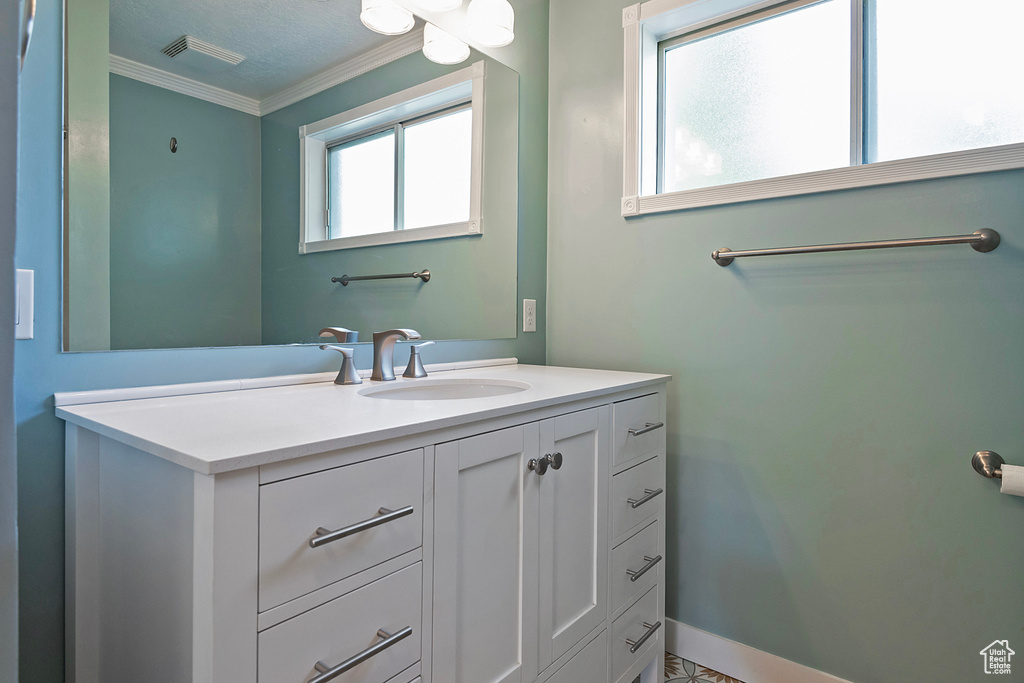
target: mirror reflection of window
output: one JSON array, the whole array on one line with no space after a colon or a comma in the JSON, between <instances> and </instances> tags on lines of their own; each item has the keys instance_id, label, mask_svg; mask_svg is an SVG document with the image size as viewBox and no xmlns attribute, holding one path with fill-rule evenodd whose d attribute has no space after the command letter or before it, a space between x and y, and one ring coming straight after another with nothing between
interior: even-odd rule
<instances>
[{"instance_id":1,"label":"mirror reflection of window","mask_svg":"<svg viewBox=\"0 0 1024 683\"><path fill-rule=\"evenodd\" d=\"M328 181L327 195L329 239L381 233L390 231L447 225L469 221L472 168L472 108L468 103L398 124L391 128L327 147Z\"/></svg>"}]
</instances>

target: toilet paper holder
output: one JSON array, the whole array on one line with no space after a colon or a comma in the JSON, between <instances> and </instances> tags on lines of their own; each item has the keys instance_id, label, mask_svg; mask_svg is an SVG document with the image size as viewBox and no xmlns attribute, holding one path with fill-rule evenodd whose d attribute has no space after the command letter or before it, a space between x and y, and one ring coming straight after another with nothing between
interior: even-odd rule
<instances>
[{"instance_id":1,"label":"toilet paper holder","mask_svg":"<svg viewBox=\"0 0 1024 683\"><path fill-rule=\"evenodd\" d=\"M999 454L992 451L980 451L975 453L971 460L974 470L986 478L1002 478L1002 473L1001 469L1005 462Z\"/></svg>"}]
</instances>

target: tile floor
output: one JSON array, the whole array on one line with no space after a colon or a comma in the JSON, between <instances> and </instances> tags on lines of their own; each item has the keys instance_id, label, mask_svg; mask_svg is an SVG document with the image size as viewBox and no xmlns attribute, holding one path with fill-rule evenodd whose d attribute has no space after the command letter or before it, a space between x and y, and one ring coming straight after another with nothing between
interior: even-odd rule
<instances>
[{"instance_id":1,"label":"tile floor","mask_svg":"<svg viewBox=\"0 0 1024 683\"><path fill-rule=\"evenodd\" d=\"M666 681L677 683L742 683L744 682L682 658L674 654L666 652L665 659Z\"/></svg>"}]
</instances>

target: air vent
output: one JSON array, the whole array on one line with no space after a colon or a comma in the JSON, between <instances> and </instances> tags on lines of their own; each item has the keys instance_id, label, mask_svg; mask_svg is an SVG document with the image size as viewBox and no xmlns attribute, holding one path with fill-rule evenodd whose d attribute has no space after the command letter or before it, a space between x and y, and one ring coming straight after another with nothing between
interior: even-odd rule
<instances>
[{"instance_id":1,"label":"air vent","mask_svg":"<svg viewBox=\"0 0 1024 683\"><path fill-rule=\"evenodd\" d=\"M243 61L246 57L190 36L185 35L170 44L162 50L164 54L173 59L178 63L182 63L202 71L216 71L235 66Z\"/></svg>"}]
</instances>

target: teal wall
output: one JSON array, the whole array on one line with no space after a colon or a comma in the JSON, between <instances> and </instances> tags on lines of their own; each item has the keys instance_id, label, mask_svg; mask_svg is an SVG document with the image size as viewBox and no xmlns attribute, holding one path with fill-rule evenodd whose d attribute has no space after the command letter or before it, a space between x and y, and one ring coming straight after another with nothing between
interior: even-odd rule
<instances>
[{"instance_id":1,"label":"teal wall","mask_svg":"<svg viewBox=\"0 0 1024 683\"><path fill-rule=\"evenodd\" d=\"M623 220L619 214L622 179L622 1L560 0L551 3L548 363L671 373L669 396L668 617L858 683L984 680L979 651L997 638L1024 644L1024 499L1000 495L997 485L974 474L968 461L975 450L994 449L1012 461L1024 461L1024 170L749 203ZM1001 231L1004 245L989 255L951 247L742 260L722 269L708 257L717 247L750 248L964 233L984 226Z\"/></svg>"},{"instance_id":2,"label":"teal wall","mask_svg":"<svg viewBox=\"0 0 1024 683\"><path fill-rule=\"evenodd\" d=\"M260 341L260 118L118 75L110 74L110 349L259 345ZM178 152L170 153L170 137L177 138Z\"/></svg>"},{"instance_id":3,"label":"teal wall","mask_svg":"<svg viewBox=\"0 0 1024 683\"><path fill-rule=\"evenodd\" d=\"M56 0L39 0L34 42L23 74L20 101L17 266L36 270L36 338L16 345L15 367L20 543L20 654L22 683L58 683L64 680L63 623L64 546L63 535L64 456L63 423L53 416L52 394L56 392L335 370L338 365L336 354L325 354L313 346L139 351L69 354L60 353L61 289L61 4ZM523 129L531 144L520 150L521 174L518 276L520 298L536 298L543 311L545 289L547 165L547 0L528 0L517 4L517 25L522 32L500 58L520 74L524 102ZM502 340L440 343L431 349L431 361L516 356L524 362L543 363L545 358L544 328L542 320L538 333ZM356 349L356 365L369 368L371 349L364 344ZM398 351L396 362L405 362L404 350Z\"/></svg>"},{"instance_id":4,"label":"teal wall","mask_svg":"<svg viewBox=\"0 0 1024 683\"><path fill-rule=\"evenodd\" d=\"M262 117L263 157L263 289L263 343L315 341L320 328L336 325L361 332L364 342L372 331L399 327L417 329L425 339L473 339L513 337L517 328L515 192L508 189L516 183L515 157L502 151L515 148L499 135L510 97L516 91L515 74L492 60L488 60L485 124L485 170L483 235L299 254L300 181L299 128L377 100L460 69L485 58L475 51L468 62L454 66L438 66L417 52ZM345 287L331 282L332 276L411 272L430 269L429 284L413 280L358 282ZM523 135L525 151L538 147L537 139Z\"/></svg>"},{"instance_id":5,"label":"teal wall","mask_svg":"<svg viewBox=\"0 0 1024 683\"><path fill-rule=\"evenodd\" d=\"M17 511L15 431L13 384L14 361L14 268L17 147L17 104L18 84L17 61L19 1L15 0L0 0L0 681L17 681L18 615L18 564L16 515Z\"/></svg>"}]
</instances>

